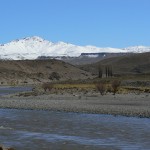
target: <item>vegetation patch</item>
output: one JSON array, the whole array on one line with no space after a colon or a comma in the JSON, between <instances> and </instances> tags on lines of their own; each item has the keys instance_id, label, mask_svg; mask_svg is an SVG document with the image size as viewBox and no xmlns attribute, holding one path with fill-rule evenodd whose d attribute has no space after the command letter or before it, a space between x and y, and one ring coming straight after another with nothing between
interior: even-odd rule
<instances>
[{"instance_id":1,"label":"vegetation patch","mask_svg":"<svg viewBox=\"0 0 150 150\"><path fill-rule=\"evenodd\" d=\"M101 95L104 95L106 91L106 85L103 83L100 83L96 84L96 87L98 91L99 91Z\"/></svg>"},{"instance_id":2,"label":"vegetation patch","mask_svg":"<svg viewBox=\"0 0 150 150\"><path fill-rule=\"evenodd\" d=\"M54 72L52 72L49 77L50 80L59 80L61 78L59 74L60 73Z\"/></svg>"}]
</instances>

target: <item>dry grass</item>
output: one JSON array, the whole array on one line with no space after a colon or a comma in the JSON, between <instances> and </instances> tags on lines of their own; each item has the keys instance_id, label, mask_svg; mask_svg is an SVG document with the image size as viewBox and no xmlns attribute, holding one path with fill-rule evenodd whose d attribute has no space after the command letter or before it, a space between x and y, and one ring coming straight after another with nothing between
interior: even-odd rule
<instances>
[{"instance_id":1,"label":"dry grass","mask_svg":"<svg viewBox=\"0 0 150 150\"><path fill-rule=\"evenodd\" d=\"M45 90L44 90L43 85L39 85L35 87L35 94L36 92L36 91L42 93L43 91L43 90L49 92L49 93L53 93L66 92L72 91L72 93L75 92L82 92L84 93L85 91L90 92L94 92L98 91L100 92L97 87L96 85L101 82L96 82L98 83L80 83L82 84L76 83L53 83L52 86L50 82L50 85L46 85L46 86ZM118 89L117 88L117 93L121 94L134 93L145 93L143 92L147 93L150 93L150 87L140 87L142 86L136 87L132 86L120 85ZM104 84L105 88L105 92L108 93L113 93L114 91L113 87L112 89L112 84L111 84L112 82L107 83L106 81L106 83L104 82L105 83L102 82ZM50 86L50 91L47 87ZM103 87L102 89L104 89Z\"/></svg>"},{"instance_id":2,"label":"dry grass","mask_svg":"<svg viewBox=\"0 0 150 150\"><path fill-rule=\"evenodd\" d=\"M74 88L83 89L95 89L95 84L54 84L54 88L57 89L70 89Z\"/></svg>"},{"instance_id":3,"label":"dry grass","mask_svg":"<svg viewBox=\"0 0 150 150\"><path fill-rule=\"evenodd\" d=\"M150 87L136 87L126 86L121 88L129 92L138 92L145 93L143 92L147 93L150 93Z\"/></svg>"}]
</instances>

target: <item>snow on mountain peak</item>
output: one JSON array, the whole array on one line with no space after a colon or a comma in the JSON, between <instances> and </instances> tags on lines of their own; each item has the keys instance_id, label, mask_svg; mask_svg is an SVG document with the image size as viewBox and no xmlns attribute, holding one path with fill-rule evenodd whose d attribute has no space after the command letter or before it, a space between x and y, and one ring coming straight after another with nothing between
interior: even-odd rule
<instances>
[{"instance_id":1,"label":"snow on mountain peak","mask_svg":"<svg viewBox=\"0 0 150 150\"><path fill-rule=\"evenodd\" d=\"M36 36L32 36L34 37L30 37L24 38L25 40L36 41L42 42L45 41L43 38Z\"/></svg>"},{"instance_id":2,"label":"snow on mountain peak","mask_svg":"<svg viewBox=\"0 0 150 150\"><path fill-rule=\"evenodd\" d=\"M21 39L17 39L10 42L14 42L25 41L41 41L41 42L45 40L37 36L32 36L34 37L25 37Z\"/></svg>"},{"instance_id":3,"label":"snow on mountain peak","mask_svg":"<svg viewBox=\"0 0 150 150\"><path fill-rule=\"evenodd\" d=\"M137 53L150 52L150 47L142 46L133 46L125 48L124 49L125 51L130 52Z\"/></svg>"},{"instance_id":4,"label":"snow on mountain peak","mask_svg":"<svg viewBox=\"0 0 150 150\"><path fill-rule=\"evenodd\" d=\"M64 56L77 57L81 55L81 53L99 53L103 52L110 53L121 53L132 52L136 53L147 52L149 51L150 53L150 47L138 46L125 48L123 49L113 48L107 47L101 48L89 45L87 46L79 46L63 42L60 42L54 43L37 36L32 36L34 37L28 37L20 39L15 40L10 42L10 43L0 45L0 59L12 59L16 60L21 59L35 59L41 56L50 56L54 57L59 56Z\"/></svg>"}]
</instances>

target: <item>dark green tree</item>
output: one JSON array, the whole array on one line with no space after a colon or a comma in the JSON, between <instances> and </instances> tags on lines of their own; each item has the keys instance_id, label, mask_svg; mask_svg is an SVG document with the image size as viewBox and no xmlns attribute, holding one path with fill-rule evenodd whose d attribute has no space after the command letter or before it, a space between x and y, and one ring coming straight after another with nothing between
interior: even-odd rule
<instances>
[{"instance_id":1,"label":"dark green tree","mask_svg":"<svg viewBox=\"0 0 150 150\"><path fill-rule=\"evenodd\" d=\"M108 66L106 66L105 69L106 79L108 76Z\"/></svg>"},{"instance_id":2,"label":"dark green tree","mask_svg":"<svg viewBox=\"0 0 150 150\"><path fill-rule=\"evenodd\" d=\"M103 73L101 65L100 64L98 71L98 77L101 78L102 78Z\"/></svg>"}]
</instances>

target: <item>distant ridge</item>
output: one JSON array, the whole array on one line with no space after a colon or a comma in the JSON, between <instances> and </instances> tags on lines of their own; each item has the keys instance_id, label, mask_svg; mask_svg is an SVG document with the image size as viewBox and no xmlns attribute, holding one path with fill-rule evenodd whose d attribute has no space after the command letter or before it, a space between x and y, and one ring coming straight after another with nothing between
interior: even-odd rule
<instances>
[{"instance_id":1,"label":"distant ridge","mask_svg":"<svg viewBox=\"0 0 150 150\"><path fill-rule=\"evenodd\" d=\"M127 55L125 56L113 57L101 60L101 61L92 64L82 65L81 64L80 68L86 71L96 74L98 74L98 69L96 69L100 66L103 66L105 70L105 66L112 66L114 75L115 74L150 74L150 52L146 52L148 53L142 53Z\"/></svg>"}]
</instances>

